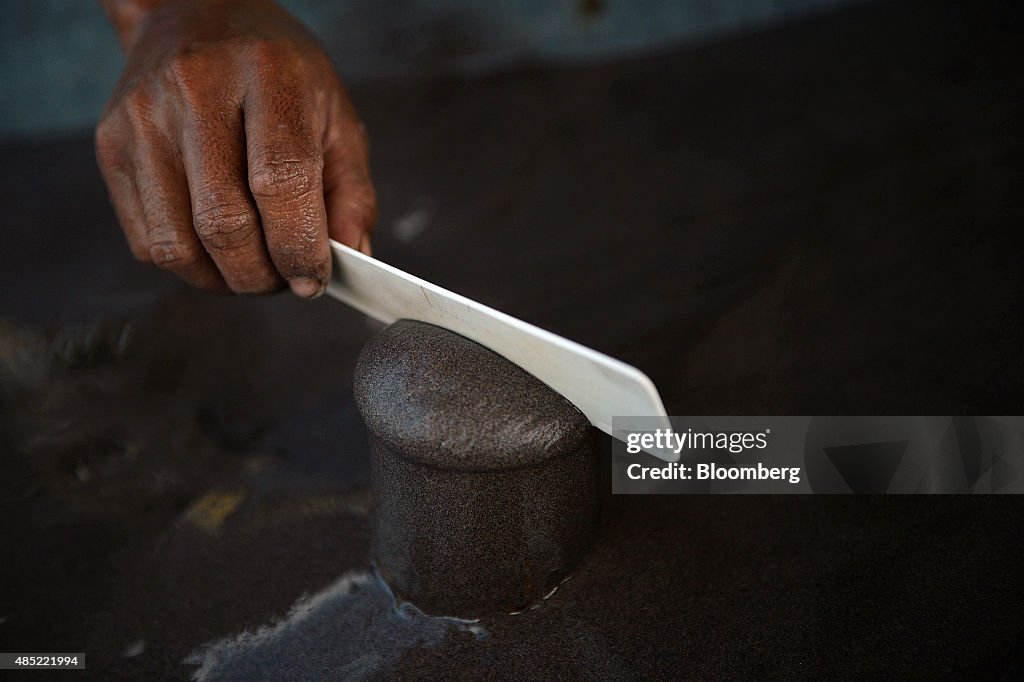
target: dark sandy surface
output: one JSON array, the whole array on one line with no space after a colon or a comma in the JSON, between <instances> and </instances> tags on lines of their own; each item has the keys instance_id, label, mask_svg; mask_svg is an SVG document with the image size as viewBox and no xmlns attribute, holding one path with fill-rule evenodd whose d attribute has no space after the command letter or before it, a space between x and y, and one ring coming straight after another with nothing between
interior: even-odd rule
<instances>
[{"instance_id":1,"label":"dark sandy surface","mask_svg":"<svg viewBox=\"0 0 1024 682\"><path fill-rule=\"evenodd\" d=\"M374 561L380 574L399 597L428 612L476 616L527 610L557 588L578 564L595 537L598 518L598 484L593 429L584 414L561 395L504 357L450 330L421 322L401 319L378 333L364 348L356 366L353 390L355 401L370 435L375 503Z\"/></svg>"},{"instance_id":2,"label":"dark sandy surface","mask_svg":"<svg viewBox=\"0 0 1024 682\"><path fill-rule=\"evenodd\" d=\"M405 458L428 466L456 471L493 471L531 467L578 448L590 438L590 422L572 403L526 371L496 353L460 335L435 325L402 319L381 331L364 347L355 370L353 393L365 426Z\"/></svg>"},{"instance_id":3,"label":"dark sandy surface","mask_svg":"<svg viewBox=\"0 0 1024 682\"><path fill-rule=\"evenodd\" d=\"M259 633L206 665L207 679L280 678L284 668L306 675L495 678L963 677L1018 678L1024 669L1023 506L1018 498L639 497L607 499L600 539L573 577L537 610L466 625L395 610L369 572L368 445L349 392L355 358L374 328L335 301L238 300L194 294L129 261L83 135L80 139L6 147L0 153L5 246L0 251L0 375L4 404L0 472L4 561L0 563L0 649L88 651L88 676L98 679L185 679L196 667L182 662L202 645L249 630ZM630 62L578 68L533 68L477 80L367 86L352 93L370 127L383 213L374 252L401 268L636 364L655 378L672 412L688 414L1019 414L1024 397L1021 246L1024 109L1018 56L1022 19L1011 3L879 3L776 31Z\"/></svg>"}]
</instances>

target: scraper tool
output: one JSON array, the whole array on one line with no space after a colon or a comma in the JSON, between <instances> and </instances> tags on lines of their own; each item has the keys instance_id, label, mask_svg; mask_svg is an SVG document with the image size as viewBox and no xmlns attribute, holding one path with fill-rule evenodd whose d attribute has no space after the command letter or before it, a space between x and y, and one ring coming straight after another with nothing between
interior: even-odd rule
<instances>
[{"instance_id":1,"label":"scraper tool","mask_svg":"<svg viewBox=\"0 0 1024 682\"><path fill-rule=\"evenodd\" d=\"M652 381L639 369L582 345L513 317L412 275L332 240L333 272L327 293L369 316L388 324L401 319L417 320L449 329L490 349L523 368L569 400L599 429L613 435L612 416L640 416L662 418L661 428L671 428L662 400ZM650 452L666 461L677 461L679 456L671 450Z\"/></svg>"}]
</instances>

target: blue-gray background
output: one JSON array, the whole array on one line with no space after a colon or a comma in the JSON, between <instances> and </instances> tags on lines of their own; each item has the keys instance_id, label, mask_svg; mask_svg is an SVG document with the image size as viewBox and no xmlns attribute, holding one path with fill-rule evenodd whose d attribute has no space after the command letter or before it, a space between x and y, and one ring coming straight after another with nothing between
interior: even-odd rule
<instances>
[{"instance_id":1,"label":"blue-gray background","mask_svg":"<svg viewBox=\"0 0 1024 682\"><path fill-rule=\"evenodd\" d=\"M466 0L285 0L281 3L300 17L321 37L345 78L353 82L369 78L415 77L449 70L482 70L534 61L580 61L617 58L735 31L750 30L854 2L855 0L495 0L484 3ZM97 0L0 0L0 139L77 131L92 126L117 77L122 62L119 48Z\"/></svg>"}]
</instances>

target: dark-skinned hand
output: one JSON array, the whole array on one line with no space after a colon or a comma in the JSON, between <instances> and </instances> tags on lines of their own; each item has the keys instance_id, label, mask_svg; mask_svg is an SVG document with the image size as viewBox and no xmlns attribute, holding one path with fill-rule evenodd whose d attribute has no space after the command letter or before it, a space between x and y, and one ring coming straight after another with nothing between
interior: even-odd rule
<instances>
[{"instance_id":1,"label":"dark-skinned hand","mask_svg":"<svg viewBox=\"0 0 1024 682\"><path fill-rule=\"evenodd\" d=\"M96 130L97 159L134 257L169 271L202 289L252 294L273 292L287 285L300 297L313 297L324 291L332 269L328 237L369 253L369 234L376 217L376 200L368 167L366 134L327 56L306 29L282 9L267 0L104 0L127 57L124 72Z\"/></svg>"}]
</instances>

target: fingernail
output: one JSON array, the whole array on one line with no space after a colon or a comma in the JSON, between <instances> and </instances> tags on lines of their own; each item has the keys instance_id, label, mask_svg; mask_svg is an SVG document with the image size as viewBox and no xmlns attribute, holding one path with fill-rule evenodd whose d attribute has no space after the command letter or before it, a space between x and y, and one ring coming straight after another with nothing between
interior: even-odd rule
<instances>
[{"instance_id":1,"label":"fingernail","mask_svg":"<svg viewBox=\"0 0 1024 682\"><path fill-rule=\"evenodd\" d=\"M289 286L294 294L302 298L314 298L322 293L321 283L311 278L302 277L289 280Z\"/></svg>"},{"instance_id":2,"label":"fingernail","mask_svg":"<svg viewBox=\"0 0 1024 682\"><path fill-rule=\"evenodd\" d=\"M357 248L361 252L368 256L372 256L372 249L370 243L369 235L364 233L361 237Z\"/></svg>"}]
</instances>

